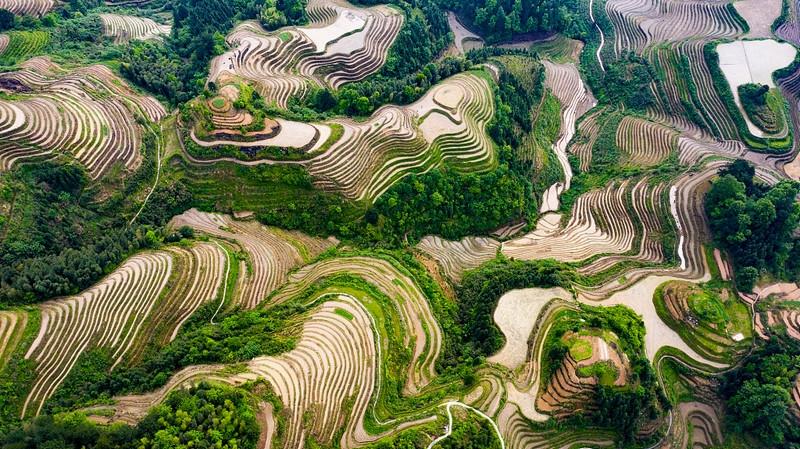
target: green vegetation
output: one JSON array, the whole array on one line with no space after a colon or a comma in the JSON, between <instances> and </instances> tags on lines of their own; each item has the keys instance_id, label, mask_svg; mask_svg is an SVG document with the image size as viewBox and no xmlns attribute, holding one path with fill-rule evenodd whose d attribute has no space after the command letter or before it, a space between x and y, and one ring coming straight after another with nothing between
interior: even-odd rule
<instances>
[{"instance_id":1,"label":"green vegetation","mask_svg":"<svg viewBox=\"0 0 800 449\"><path fill-rule=\"evenodd\" d=\"M653 298L654 304L659 317L672 329L679 334L684 341L698 353L709 359L725 363L733 363L750 349L752 342L752 318L749 308L737 298L727 286L716 288L710 283L697 286L683 282L668 282L658 287ZM732 338L741 333L741 338L738 342ZM677 316L670 310L677 310Z\"/></svg>"},{"instance_id":2,"label":"green vegetation","mask_svg":"<svg viewBox=\"0 0 800 449\"><path fill-rule=\"evenodd\" d=\"M736 104L730 87L719 65L719 56L716 50L717 43L711 42L704 45L704 57L711 73L715 89L725 105L736 126L739 136L747 146L756 151L771 153L783 153L791 148L793 140L793 130L791 126L786 136L779 138L764 138L753 136L749 131L743 116ZM784 75L782 70L773 75L779 78ZM782 104L779 108L783 110L786 106ZM778 107L773 99L773 106Z\"/></svg>"},{"instance_id":3,"label":"green vegetation","mask_svg":"<svg viewBox=\"0 0 800 449\"><path fill-rule=\"evenodd\" d=\"M767 85L745 84L738 87L738 91L743 108L752 122L763 131L771 134L778 133L784 130L787 125L786 121L784 101L778 89L771 89Z\"/></svg>"},{"instance_id":4,"label":"green vegetation","mask_svg":"<svg viewBox=\"0 0 800 449\"><path fill-rule=\"evenodd\" d=\"M579 367L576 372L578 376L585 377L595 377L601 386L613 386L619 376L619 372L612 362L608 361L602 361L587 366Z\"/></svg>"},{"instance_id":5,"label":"green vegetation","mask_svg":"<svg viewBox=\"0 0 800 449\"><path fill-rule=\"evenodd\" d=\"M585 3L574 0L472 0L465 1L445 0L441 2L449 9L454 10L470 27L478 30L490 42L508 40L517 35L550 32L561 32L571 37L582 38L588 34L589 24L585 17Z\"/></svg>"},{"instance_id":6,"label":"green vegetation","mask_svg":"<svg viewBox=\"0 0 800 449\"><path fill-rule=\"evenodd\" d=\"M464 326L465 333L464 339L460 344L464 354L474 353L479 356L487 356L494 353L502 347L504 337L492 319L492 315L499 299L505 292L515 289L534 287L546 287L560 286L569 289L577 274L566 265L551 260L537 261L518 261L498 258L464 274L461 283L456 289L459 307L458 321Z\"/></svg>"},{"instance_id":7,"label":"green vegetation","mask_svg":"<svg viewBox=\"0 0 800 449\"><path fill-rule=\"evenodd\" d=\"M225 363L229 364L246 361L262 355L278 355L294 348L297 329L289 326L291 318L302 312L302 308L280 307L262 310L234 312L213 324L207 322L217 308L217 303L209 303L196 312L175 339L163 348L156 348L146 353L142 361L134 365L121 366L109 372L113 359L102 351L91 351L83 354L57 393L46 402L47 409L53 412L68 410L106 400L119 394L148 392L161 387L175 371L186 366L210 363Z\"/></svg>"},{"instance_id":8,"label":"green vegetation","mask_svg":"<svg viewBox=\"0 0 800 449\"><path fill-rule=\"evenodd\" d=\"M49 33L44 31L13 31L8 33L9 39L8 45L0 54L0 66L7 65L12 65L27 58L41 54L48 42L49 38Z\"/></svg>"},{"instance_id":9,"label":"green vegetation","mask_svg":"<svg viewBox=\"0 0 800 449\"><path fill-rule=\"evenodd\" d=\"M569 354L574 360L579 362L587 359L591 358L593 353L592 346L591 342L585 339L574 337L567 340L566 343L569 349Z\"/></svg>"},{"instance_id":10,"label":"green vegetation","mask_svg":"<svg viewBox=\"0 0 800 449\"><path fill-rule=\"evenodd\" d=\"M690 295L688 299L688 303L691 311L695 313L700 319L716 325L722 325L728 322L729 318L727 314L724 306L717 296L706 292L697 292Z\"/></svg>"},{"instance_id":11,"label":"green vegetation","mask_svg":"<svg viewBox=\"0 0 800 449\"><path fill-rule=\"evenodd\" d=\"M718 244L732 256L735 267L737 285L741 290L751 291L760 273L768 271L779 278L796 279L800 272L800 245L794 235L800 221L800 206L794 201L800 190L800 186L790 181L783 181L772 187L761 185L754 180L754 168L744 161L738 160L720 174L719 178L713 182L711 189L706 196L705 207L711 229Z\"/></svg>"},{"instance_id":12,"label":"green vegetation","mask_svg":"<svg viewBox=\"0 0 800 449\"><path fill-rule=\"evenodd\" d=\"M77 412L54 416L46 415L34 419L30 424L9 433L0 440L3 448L25 449L30 448L106 449L207 448L234 449L255 448L260 432L251 403L252 399L242 390L226 386L202 383L188 390L178 390L170 393L165 402L153 408L135 428L120 423L109 427L100 426L88 421L85 415Z\"/></svg>"},{"instance_id":13,"label":"green vegetation","mask_svg":"<svg viewBox=\"0 0 800 449\"><path fill-rule=\"evenodd\" d=\"M0 303L13 304L29 303L59 295L69 295L84 289L112 270L124 258L139 249L151 246L152 241L145 238L150 227L139 225L128 227L124 213L132 206L124 196L137 191L139 184L147 180L151 166L144 164L137 173L131 176L125 189L116 192L103 202L94 201L100 194L90 183L82 167L69 163L44 162L24 165L0 176L0 202L8 206L9 214L0 217ZM186 204L166 203L154 205L146 212L145 223L161 225ZM164 197L168 197L171 189L165 185Z\"/></svg>"},{"instance_id":14,"label":"green vegetation","mask_svg":"<svg viewBox=\"0 0 800 449\"><path fill-rule=\"evenodd\" d=\"M794 341L773 338L766 345L749 356L739 368L725 375L721 390L731 414L730 424L736 432L746 431L757 437L765 447L788 449L800 443L800 434L791 411L792 404L791 391L800 368L800 349Z\"/></svg>"},{"instance_id":15,"label":"green vegetation","mask_svg":"<svg viewBox=\"0 0 800 449\"><path fill-rule=\"evenodd\" d=\"M552 324L545 340L542 355L541 380L546 382L551 378L567 353L571 350L563 337L583 332L604 334L610 333L618 337L613 344L626 354L631 371L624 386L617 387L613 385L617 377L615 367L599 362L579 370L578 374L585 377L596 376L599 382L596 392L597 410L586 417L592 424L617 430L622 442L630 443L634 441L637 430L643 422L656 418L670 405L657 382L655 374L644 352L644 324L639 316L625 306L595 307L582 305L575 309L561 310L550 320Z\"/></svg>"},{"instance_id":16,"label":"green vegetation","mask_svg":"<svg viewBox=\"0 0 800 449\"><path fill-rule=\"evenodd\" d=\"M372 241L399 244L404 239L415 241L426 235L433 234L456 240L466 235L485 234L512 221L524 218L536 205L531 201L530 185L514 175L507 166L503 165L486 175L462 175L436 170L423 175L414 175L404 178L378 199L366 214L365 238Z\"/></svg>"}]
</instances>

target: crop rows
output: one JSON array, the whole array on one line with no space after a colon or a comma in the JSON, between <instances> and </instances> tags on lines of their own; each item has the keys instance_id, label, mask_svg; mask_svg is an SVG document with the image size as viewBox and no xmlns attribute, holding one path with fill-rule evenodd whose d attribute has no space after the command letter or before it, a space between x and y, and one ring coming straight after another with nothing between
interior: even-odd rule
<instances>
[{"instance_id":1,"label":"crop rows","mask_svg":"<svg viewBox=\"0 0 800 449\"><path fill-rule=\"evenodd\" d=\"M340 192L349 198L374 199L400 178L410 172L425 171L443 162L460 171L471 171L484 168L494 163L492 146L485 129L494 112L491 90L484 79L472 74L462 74L447 79L433 88L421 99L408 107L386 106L377 111L367 122L336 120L345 128L342 137L325 152L308 162L308 169L319 187Z\"/></svg>"},{"instance_id":2,"label":"crop rows","mask_svg":"<svg viewBox=\"0 0 800 449\"><path fill-rule=\"evenodd\" d=\"M606 4L606 11L615 29L614 49L617 56L627 50L639 53L652 44L690 40L697 38L711 39L735 37L743 31L733 14L724 2L712 2L692 0L683 1L677 0L609 0Z\"/></svg>"},{"instance_id":3,"label":"crop rows","mask_svg":"<svg viewBox=\"0 0 800 449\"><path fill-rule=\"evenodd\" d=\"M700 402L693 401L679 404L678 409L680 416L692 431L690 436L693 447L711 447L716 446L724 441L719 419L715 410L707 404Z\"/></svg>"},{"instance_id":4,"label":"crop rows","mask_svg":"<svg viewBox=\"0 0 800 449\"><path fill-rule=\"evenodd\" d=\"M401 315L405 332L403 344L407 346L413 345L413 353L404 390L405 394L415 394L429 383L435 376L434 366L440 352L443 336L425 296L412 279L400 272L389 263L380 259L361 257L346 257L326 260L304 267L291 275L287 286L271 299L272 304L279 303L293 297L321 279L338 274L346 274L360 277L376 287L389 298L397 302L396 306Z\"/></svg>"},{"instance_id":5,"label":"crop rows","mask_svg":"<svg viewBox=\"0 0 800 449\"><path fill-rule=\"evenodd\" d=\"M460 280L462 273L478 267L485 262L495 257L497 250L500 246L499 242L493 239L484 237L467 237L460 241L449 241L437 236L427 236L420 241L417 248L430 255L440 264L445 275L456 282Z\"/></svg>"},{"instance_id":6,"label":"crop rows","mask_svg":"<svg viewBox=\"0 0 800 449\"><path fill-rule=\"evenodd\" d=\"M216 299L223 284L227 263L227 255L221 247L214 243L199 243L189 248L172 247L167 248L174 261L174 268L168 286L169 292L157 305L148 319L148 323L141 332L141 337L137 339L126 357L132 360L138 359L149 345L163 345L175 339L181 327L199 307Z\"/></svg>"},{"instance_id":7,"label":"crop rows","mask_svg":"<svg viewBox=\"0 0 800 449\"><path fill-rule=\"evenodd\" d=\"M0 35L0 60L6 65L10 65L18 61L41 52L43 48L47 45L49 38L49 34L45 31L12 31L7 34Z\"/></svg>"},{"instance_id":8,"label":"crop rows","mask_svg":"<svg viewBox=\"0 0 800 449\"><path fill-rule=\"evenodd\" d=\"M525 260L552 258L563 261L573 262L584 260L596 254L619 254L627 252L631 249L637 234L633 214L643 213L636 221L640 221L645 225L658 222L656 211L645 207L641 210L628 211L627 202L657 204L657 197L662 190L651 186L643 180L634 185L628 181L619 186L610 185L604 189L591 191L579 197L573 209L571 218L565 227L554 232L550 229L538 229L520 238L504 243L502 249L503 255ZM647 215L655 215L654 219L650 219Z\"/></svg>"},{"instance_id":9,"label":"crop rows","mask_svg":"<svg viewBox=\"0 0 800 449\"><path fill-rule=\"evenodd\" d=\"M347 82L360 80L375 72L384 64L389 48L402 27L403 15L391 8L384 6L357 8L344 2L323 6L315 2L308 6L309 16L312 22L309 26L283 28L273 33L267 32L255 22L243 22L226 38L232 50L218 57L213 61L209 80L222 84L229 76L237 76L255 82L265 99L285 108L289 97L303 94L307 90L309 82L316 84L325 84L336 88Z\"/></svg>"},{"instance_id":10,"label":"crop rows","mask_svg":"<svg viewBox=\"0 0 800 449\"><path fill-rule=\"evenodd\" d=\"M283 433L284 447L303 447L309 437L326 444L331 444L342 429L339 445L344 448L358 447L385 436L369 434L363 424L379 375L380 340L375 334L374 321L362 304L349 295L338 295L315 309L303 325L301 336L295 348L287 353L274 357L258 357L247 363L245 372L226 377L223 366L200 365L187 368L174 375L163 388L149 394L116 398L113 420L134 423L143 417L148 409L162 401L170 391L196 382L201 379L224 382L236 385L258 379L266 380L283 404L287 421ZM425 419L396 426L402 428L429 420Z\"/></svg>"},{"instance_id":11,"label":"crop rows","mask_svg":"<svg viewBox=\"0 0 800 449\"><path fill-rule=\"evenodd\" d=\"M558 209L558 196L570 188L573 173L567 155L567 147L575 135L577 119L583 115L595 105L596 101L584 83L577 68L574 64L557 64L544 60L546 86L558 99L561 105L561 131L558 139L553 146L553 150L563 171L565 180L563 184L559 182L550 187L543 197L540 213L552 212Z\"/></svg>"},{"instance_id":12,"label":"crop rows","mask_svg":"<svg viewBox=\"0 0 800 449\"><path fill-rule=\"evenodd\" d=\"M800 340L800 311L789 309L780 309L782 310L768 311L767 314L767 321L769 326L772 327L778 324L785 326L787 334L792 338L796 340Z\"/></svg>"},{"instance_id":13,"label":"crop rows","mask_svg":"<svg viewBox=\"0 0 800 449\"><path fill-rule=\"evenodd\" d=\"M128 87L105 66L97 65L66 72L45 58L34 58L24 63L19 71L0 74L0 80L13 91L19 93L21 98L13 100L0 100L0 169L7 170L17 162L33 159L51 157L57 152L69 153L86 166L92 178L97 179L118 161L131 170L140 163L141 132L135 118L141 116L150 121L157 121L167 114L165 110L154 98L140 96Z\"/></svg>"},{"instance_id":14,"label":"crop rows","mask_svg":"<svg viewBox=\"0 0 800 449\"><path fill-rule=\"evenodd\" d=\"M164 35L169 35L172 28L168 25L162 25L157 23L151 19L127 15L109 14L100 14L105 36L112 37L115 44L126 43L132 40L162 40Z\"/></svg>"},{"instance_id":15,"label":"crop rows","mask_svg":"<svg viewBox=\"0 0 800 449\"><path fill-rule=\"evenodd\" d=\"M612 447L613 433L589 429L581 431L566 431L554 429L537 431L532 428L529 420L525 418L513 404L507 403L497 418L498 425L503 431L507 449L546 449L580 447Z\"/></svg>"},{"instance_id":16,"label":"crop rows","mask_svg":"<svg viewBox=\"0 0 800 449\"><path fill-rule=\"evenodd\" d=\"M41 16L53 9L56 3L55 0L0 0L0 9L5 9L17 15L24 15Z\"/></svg>"},{"instance_id":17,"label":"crop rows","mask_svg":"<svg viewBox=\"0 0 800 449\"><path fill-rule=\"evenodd\" d=\"M224 215L200 212L193 209L175 217L172 222L174 226L189 226L201 232L236 243L243 249L248 259L240 271L240 287L235 301L244 308L254 308L272 292L285 282L289 271L304 262L301 252L295 244L314 257L333 244L334 240L321 240L303 236L298 233L291 234L291 242L271 230L255 222L245 222L235 221Z\"/></svg>"},{"instance_id":18,"label":"crop rows","mask_svg":"<svg viewBox=\"0 0 800 449\"><path fill-rule=\"evenodd\" d=\"M799 9L800 11L800 3L796 0L789 0L788 3L789 9L789 13L786 19L778 28L774 33L780 38L792 43L796 46L800 46L800 24L798 14Z\"/></svg>"},{"instance_id":19,"label":"crop rows","mask_svg":"<svg viewBox=\"0 0 800 449\"><path fill-rule=\"evenodd\" d=\"M119 268L95 286L79 295L46 303L41 306L42 313L41 324L38 335L24 357L37 362L35 381L22 409L22 417L31 412L35 415L39 413L45 401L63 381L82 353L93 348L107 348L117 364L130 348L167 283L172 267L172 258L165 252L142 254L129 259Z\"/></svg>"},{"instance_id":20,"label":"crop rows","mask_svg":"<svg viewBox=\"0 0 800 449\"><path fill-rule=\"evenodd\" d=\"M677 143L678 133L670 128L645 120L631 116L627 116L621 121L617 131L616 138L617 146L627 157L626 163L633 165L651 166L656 165L668 158L675 148Z\"/></svg>"},{"instance_id":21,"label":"crop rows","mask_svg":"<svg viewBox=\"0 0 800 449\"><path fill-rule=\"evenodd\" d=\"M13 352L27 324L28 317L27 313L20 311L0 311L0 367L2 367Z\"/></svg>"}]
</instances>

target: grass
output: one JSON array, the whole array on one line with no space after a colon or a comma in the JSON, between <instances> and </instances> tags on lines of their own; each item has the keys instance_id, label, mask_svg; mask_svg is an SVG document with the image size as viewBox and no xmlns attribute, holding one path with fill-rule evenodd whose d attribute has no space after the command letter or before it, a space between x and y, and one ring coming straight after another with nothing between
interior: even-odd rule
<instances>
[{"instance_id":1,"label":"grass","mask_svg":"<svg viewBox=\"0 0 800 449\"><path fill-rule=\"evenodd\" d=\"M568 340L567 344L569 348L569 353L573 359L579 362L591 358L593 353L591 342L584 339L575 337Z\"/></svg>"},{"instance_id":2,"label":"grass","mask_svg":"<svg viewBox=\"0 0 800 449\"><path fill-rule=\"evenodd\" d=\"M660 363L659 367L665 393L672 404L677 404L683 402L689 402L694 400L692 389L686 384L680 374L688 369L669 359L667 359Z\"/></svg>"},{"instance_id":3,"label":"grass","mask_svg":"<svg viewBox=\"0 0 800 449\"><path fill-rule=\"evenodd\" d=\"M723 326L729 322L729 317L725 307L717 296L710 292L706 291L692 293L688 299L688 303L691 310L694 313L702 320L718 326Z\"/></svg>"},{"instance_id":4,"label":"grass","mask_svg":"<svg viewBox=\"0 0 800 449\"><path fill-rule=\"evenodd\" d=\"M336 308L334 311L337 315L341 316L348 320L349 320L353 321L354 317L351 313L346 310L340 308Z\"/></svg>"},{"instance_id":5,"label":"grass","mask_svg":"<svg viewBox=\"0 0 800 449\"><path fill-rule=\"evenodd\" d=\"M8 33L9 41L6 48L0 55L0 65L12 65L21 60L40 53L47 44L49 40L49 33L42 31L13 31Z\"/></svg>"},{"instance_id":6,"label":"grass","mask_svg":"<svg viewBox=\"0 0 800 449\"><path fill-rule=\"evenodd\" d=\"M601 385L608 386L612 386L619 376L619 372L612 362L608 361L602 361L604 362L599 362L586 366L579 367L576 372L581 377L595 377Z\"/></svg>"},{"instance_id":7,"label":"grass","mask_svg":"<svg viewBox=\"0 0 800 449\"><path fill-rule=\"evenodd\" d=\"M216 109L221 109L225 106L226 102L225 98L219 97L215 97L211 102L212 107Z\"/></svg>"}]
</instances>

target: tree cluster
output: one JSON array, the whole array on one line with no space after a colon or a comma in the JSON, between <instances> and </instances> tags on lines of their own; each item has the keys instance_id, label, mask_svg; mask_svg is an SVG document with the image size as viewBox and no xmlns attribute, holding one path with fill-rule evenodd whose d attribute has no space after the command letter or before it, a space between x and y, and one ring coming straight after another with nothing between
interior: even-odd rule
<instances>
[{"instance_id":1,"label":"tree cluster","mask_svg":"<svg viewBox=\"0 0 800 449\"><path fill-rule=\"evenodd\" d=\"M577 0L441 0L443 6L454 11L489 42L505 41L512 39L515 35L548 32L561 32L571 37L582 38L588 34L588 22L582 13L585 9L585 4Z\"/></svg>"},{"instance_id":2,"label":"tree cluster","mask_svg":"<svg viewBox=\"0 0 800 449\"><path fill-rule=\"evenodd\" d=\"M732 416L728 423L736 430L749 432L761 440L765 447L788 449L800 447L800 429L796 418L791 410L791 392L800 369L800 349L794 341L772 338L766 345L753 353L742 363L741 367L725 375L721 389L722 396L727 400L727 410Z\"/></svg>"},{"instance_id":3,"label":"tree cluster","mask_svg":"<svg viewBox=\"0 0 800 449\"><path fill-rule=\"evenodd\" d=\"M398 182L368 210L365 217L367 238L379 242L399 243L404 240L416 241L424 235L435 234L450 239L458 239L466 235L485 234L510 222L525 217L529 207L530 186L511 174L508 166L502 165L488 174L457 174L447 171L435 170L423 175L411 175Z\"/></svg>"},{"instance_id":4,"label":"tree cluster","mask_svg":"<svg viewBox=\"0 0 800 449\"><path fill-rule=\"evenodd\" d=\"M744 291L751 291L761 272L770 272L780 278L796 279L800 271L800 244L794 235L800 221L800 205L796 201L800 188L795 182L783 181L772 187L757 183L754 178L755 169L744 160L738 160L720 173L720 177L714 181L705 199L705 210L716 242L732 256L736 271L737 286Z\"/></svg>"},{"instance_id":5,"label":"tree cluster","mask_svg":"<svg viewBox=\"0 0 800 449\"><path fill-rule=\"evenodd\" d=\"M0 197L13 205L13 214L0 218L0 303L20 304L75 293L89 286L112 269L129 254L152 243L147 238L147 229L139 227L129 228L118 215L119 210L105 210L94 201L95 196L88 186L88 177L79 165L45 162L21 166L0 179Z\"/></svg>"},{"instance_id":6,"label":"tree cluster","mask_svg":"<svg viewBox=\"0 0 800 449\"><path fill-rule=\"evenodd\" d=\"M245 392L232 387L202 383L188 390L177 390L169 394L163 403L153 408L143 420L135 427L119 424L106 427L97 425L78 412L55 416L46 415L35 418L28 424L9 433L0 440L3 449L186 449L244 449L255 448L260 432L259 426L249 398Z\"/></svg>"}]
</instances>

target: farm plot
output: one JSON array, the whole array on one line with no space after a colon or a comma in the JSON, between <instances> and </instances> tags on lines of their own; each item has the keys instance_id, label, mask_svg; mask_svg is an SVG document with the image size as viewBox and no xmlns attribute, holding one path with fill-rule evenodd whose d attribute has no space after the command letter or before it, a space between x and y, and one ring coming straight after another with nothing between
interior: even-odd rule
<instances>
[{"instance_id":1,"label":"farm plot","mask_svg":"<svg viewBox=\"0 0 800 449\"><path fill-rule=\"evenodd\" d=\"M0 100L0 170L7 170L14 164L28 160L48 158L62 152L71 155L85 166L93 179L100 178L114 163L120 163L129 169L135 169L140 163L141 130L136 118L152 122L158 121L166 115L164 107L155 98L138 95L105 66L96 65L67 72L45 58L34 58L22 64L21 70L0 74L0 91L14 93L14 99Z\"/></svg>"},{"instance_id":2,"label":"farm plot","mask_svg":"<svg viewBox=\"0 0 800 449\"><path fill-rule=\"evenodd\" d=\"M642 166L652 166L657 165L667 159L675 150L679 133L669 128L646 120L627 115L621 122L617 130L616 138L617 146L626 156L625 163L629 165Z\"/></svg>"},{"instance_id":3,"label":"farm plot","mask_svg":"<svg viewBox=\"0 0 800 449\"><path fill-rule=\"evenodd\" d=\"M13 352L20 340L27 324L28 316L26 312L20 311L0 311L0 367L4 366L6 362Z\"/></svg>"},{"instance_id":4,"label":"farm plot","mask_svg":"<svg viewBox=\"0 0 800 449\"><path fill-rule=\"evenodd\" d=\"M306 92L310 83L337 88L345 83L360 80L377 71L384 63L389 49L402 27L403 15L396 10L382 5L366 8L358 8L343 1L325 5L312 2L307 9L312 23L305 27L286 27L270 34L254 22L241 23L227 38L227 42L234 49L212 60L209 80L222 86L231 76L253 81L267 101L285 108L289 98Z\"/></svg>"},{"instance_id":5,"label":"farm plot","mask_svg":"<svg viewBox=\"0 0 800 449\"><path fill-rule=\"evenodd\" d=\"M277 357L258 357L247 363L245 372L226 376L223 366L199 366L186 368L172 377L165 387L146 395L118 397L112 421L135 422L143 417L148 409L162 401L170 391L203 379L239 385L257 379L263 379L268 382L284 406L286 421L283 437L284 447L303 447L309 438L328 445L339 439L338 444L344 448L354 448L376 440L387 434L372 435L363 427L370 400L377 388L382 346L374 328L374 320L362 304L349 295L342 294L327 300L315 309L304 324L299 341L292 351ZM395 430L430 421L424 419L395 425Z\"/></svg>"},{"instance_id":6,"label":"farm plot","mask_svg":"<svg viewBox=\"0 0 800 449\"><path fill-rule=\"evenodd\" d=\"M24 15L41 16L45 14L55 7L55 0L0 0L0 9L5 9L17 15Z\"/></svg>"},{"instance_id":7,"label":"farm plot","mask_svg":"<svg viewBox=\"0 0 800 449\"><path fill-rule=\"evenodd\" d=\"M697 351L711 360L729 362L742 355L749 349L752 335L751 318L746 306L725 290L721 293L697 287L685 282L669 282L659 287L653 299L661 319L681 334L682 338Z\"/></svg>"},{"instance_id":8,"label":"farm plot","mask_svg":"<svg viewBox=\"0 0 800 449\"><path fill-rule=\"evenodd\" d=\"M735 101L747 124L748 131L753 135L759 137L773 137L773 134L767 134L754 124L743 108L739 92L739 86L752 83L764 85L774 88L775 84L772 76L775 71L789 65L794 61L797 51L791 44L778 42L774 40L744 41L736 41L717 45L720 67L729 85ZM782 131L775 134L776 137L784 137L789 129L785 127Z\"/></svg>"},{"instance_id":9,"label":"farm plot","mask_svg":"<svg viewBox=\"0 0 800 449\"><path fill-rule=\"evenodd\" d=\"M129 259L110 275L90 289L79 295L46 303L41 306L41 324L38 335L26 353L25 358L37 361L36 378L22 408L22 416L39 413L45 401L63 381L82 353L92 348L108 348L116 362L121 361L132 345L166 285L172 268L172 258L165 252L140 254Z\"/></svg>"},{"instance_id":10,"label":"farm plot","mask_svg":"<svg viewBox=\"0 0 800 449\"><path fill-rule=\"evenodd\" d=\"M169 35L171 31L171 26L158 24L151 19L127 15L111 14L99 14L103 25L104 35L113 39L114 43L119 44L126 43L132 40L162 40L164 35Z\"/></svg>"},{"instance_id":11,"label":"farm plot","mask_svg":"<svg viewBox=\"0 0 800 449\"><path fill-rule=\"evenodd\" d=\"M6 34L0 35L0 64L5 65L12 65L31 56L41 52L47 44L49 40L49 34L45 31L12 31Z\"/></svg>"},{"instance_id":12,"label":"farm plot","mask_svg":"<svg viewBox=\"0 0 800 449\"><path fill-rule=\"evenodd\" d=\"M653 47L648 52L648 57L658 76L659 86L665 94L664 101L658 96L659 108L664 111L672 111L659 114L659 121L674 124L678 128L698 137L698 133L711 135L719 139L730 140L739 138L737 127L717 89L705 56L703 40L697 40Z\"/></svg>"},{"instance_id":13,"label":"farm plot","mask_svg":"<svg viewBox=\"0 0 800 449\"><path fill-rule=\"evenodd\" d=\"M221 88L218 95L208 100L200 98L191 103L195 124L189 132L191 140L201 147L212 148L224 145L254 151L264 148L294 149L306 153L315 152L325 145L330 145L329 139L333 133L332 127L326 124L305 123L278 118L270 118L255 108L251 108L256 114L247 109L239 109L235 105L243 96L240 88L249 89L249 87L235 84L227 84Z\"/></svg>"},{"instance_id":14,"label":"farm plot","mask_svg":"<svg viewBox=\"0 0 800 449\"><path fill-rule=\"evenodd\" d=\"M593 395L597 384L621 386L627 384L627 373L631 371L628 366L626 357L602 338L594 336L573 336L572 339L585 345L589 350L588 354L571 350L566 355L542 392L537 398L536 408L558 419L570 416L577 412L592 412L597 410Z\"/></svg>"},{"instance_id":15,"label":"farm plot","mask_svg":"<svg viewBox=\"0 0 800 449\"><path fill-rule=\"evenodd\" d=\"M512 370L516 368L526 361L528 354L528 342L532 331L545 305L555 298L569 300L572 296L565 290L561 288L542 289L537 287L519 290L513 290L506 293L500 298L494 313L494 320L505 337L505 343L499 352L487 359L489 362L501 364Z\"/></svg>"},{"instance_id":16,"label":"farm plot","mask_svg":"<svg viewBox=\"0 0 800 449\"><path fill-rule=\"evenodd\" d=\"M270 304L280 303L295 296L319 280L339 274L346 274L360 277L377 288L389 298L396 302L395 306L399 312L404 330L403 343L406 347L413 347L413 352L404 389L405 394L412 395L417 393L435 377L434 365L440 351L443 337L427 300L423 293L412 279L398 270L390 263L381 259L361 257L345 257L326 260L304 267L291 275L288 284L270 299Z\"/></svg>"},{"instance_id":17,"label":"farm plot","mask_svg":"<svg viewBox=\"0 0 800 449\"><path fill-rule=\"evenodd\" d=\"M435 259L441 266L445 275L455 282L459 282L462 274L466 271L476 268L485 262L495 257L501 243L491 238L481 237L467 237L459 241L449 241L437 236L425 236L416 247Z\"/></svg>"},{"instance_id":18,"label":"farm plot","mask_svg":"<svg viewBox=\"0 0 800 449\"><path fill-rule=\"evenodd\" d=\"M544 60L547 87L556 95L562 105L561 116L561 132L558 139L553 146L553 150L563 171L565 179L564 183L558 182L552 185L543 196L540 212L544 213L557 210L559 206L559 197L564 191L569 190L573 173L567 155L567 146L575 135L577 119L584 114L596 104L596 100L583 82L576 66L572 64L557 64Z\"/></svg>"},{"instance_id":19,"label":"farm plot","mask_svg":"<svg viewBox=\"0 0 800 449\"><path fill-rule=\"evenodd\" d=\"M658 43L684 41L698 38L709 40L734 37L742 33L742 26L737 19L733 9L723 2L711 2L692 0L687 1L677 0L609 0L606 4L606 11L615 29L614 53L619 57L625 51L643 52L648 46Z\"/></svg>"},{"instance_id":20,"label":"farm plot","mask_svg":"<svg viewBox=\"0 0 800 449\"><path fill-rule=\"evenodd\" d=\"M463 54L467 51L483 47L484 43L483 39L478 35L470 31L463 25L461 23L453 12L449 11L447 13L448 24L455 37L454 38L454 44L456 49L459 54Z\"/></svg>"},{"instance_id":21,"label":"farm plot","mask_svg":"<svg viewBox=\"0 0 800 449\"><path fill-rule=\"evenodd\" d=\"M800 21L798 21L798 9L800 9L800 4L795 0L790 0L788 3L788 14L786 19L778 28L774 33L779 37L800 47Z\"/></svg>"},{"instance_id":22,"label":"farm plot","mask_svg":"<svg viewBox=\"0 0 800 449\"><path fill-rule=\"evenodd\" d=\"M202 212L192 209L176 217L171 222L172 226L189 226L200 232L227 240L240 246L246 256L247 261L240 262L240 283L235 302L245 308L254 308L259 304L272 292L285 282L289 271L293 268L302 264L306 259L315 257L329 247L337 243L334 238L325 240L308 237L299 233L278 232L254 222L242 222L233 220L229 216Z\"/></svg>"},{"instance_id":23,"label":"farm plot","mask_svg":"<svg viewBox=\"0 0 800 449\"><path fill-rule=\"evenodd\" d=\"M562 229L540 228L520 238L503 243L501 252L506 256L527 260L551 258L567 262L575 262L584 260L598 254L623 254L634 249L634 240L643 233L638 228L638 222L645 226L644 233L653 235L658 233L658 229L647 229L646 226L656 226L660 219L658 208L661 203L660 198L664 187L660 185L651 186L645 178L636 183L626 181L618 186L613 184L604 189L591 191L579 197L573 209L571 219ZM647 251L640 256L649 260L660 257ZM653 247L645 244L648 238L642 238L642 246ZM635 207L628 207L631 202Z\"/></svg>"},{"instance_id":24,"label":"farm plot","mask_svg":"<svg viewBox=\"0 0 800 449\"><path fill-rule=\"evenodd\" d=\"M175 339L182 326L200 306L219 298L228 262L227 255L221 246L213 242L197 243L190 248L172 247L167 249L172 257L174 268L167 286L169 291L165 297L159 301L147 320L147 325L141 330L141 337L137 338L126 356L128 360L138 360L149 346L156 345L161 346Z\"/></svg>"},{"instance_id":25,"label":"farm plot","mask_svg":"<svg viewBox=\"0 0 800 449\"><path fill-rule=\"evenodd\" d=\"M739 0L732 3L737 12L747 23L750 29L744 38L770 38L772 35L772 25L781 13L783 0Z\"/></svg>"},{"instance_id":26,"label":"farm plot","mask_svg":"<svg viewBox=\"0 0 800 449\"><path fill-rule=\"evenodd\" d=\"M486 133L486 127L494 112L494 105L489 84L483 77L469 73L454 76L433 87L423 98L408 106L386 106L376 111L368 121L335 120L344 128L342 137L322 154L308 161L307 167L318 187L339 192L349 198L374 200L399 179L412 172L422 172L444 163L453 169L462 172L485 170L495 165L495 156L492 144Z\"/></svg>"}]
</instances>

